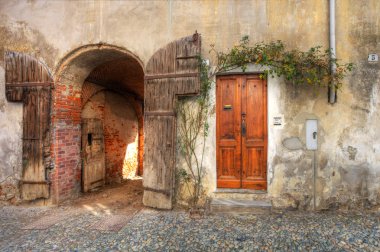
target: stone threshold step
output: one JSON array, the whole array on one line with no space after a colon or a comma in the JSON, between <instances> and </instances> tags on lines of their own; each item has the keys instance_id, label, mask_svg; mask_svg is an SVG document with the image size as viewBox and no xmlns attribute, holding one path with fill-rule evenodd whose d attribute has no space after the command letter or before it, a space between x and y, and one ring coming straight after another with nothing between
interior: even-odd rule
<instances>
[{"instance_id":1,"label":"stone threshold step","mask_svg":"<svg viewBox=\"0 0 380 252\"><path fill-rule=\"evenodd\" d=\"M270 211L272 207L271 203L267 202L268 201L252 200L229 199L225 199L215 198L211 200L210 205L210 211L213 212L220 212L233 213L240 212L259 213L268 212Z\"/></svg>"},{"instance_id":2,"label":"stone threshold step","mask_svg":"<svg viewBox=\"0 0 380 252\"><path fill-rule=\"evenodd\" d=\"M219 188L213 193L216 194L233 194L237 193L242 194L267 194L267 191L261 190L243 189L231 189L223 188Z\"/></svg>"}]
</instances>

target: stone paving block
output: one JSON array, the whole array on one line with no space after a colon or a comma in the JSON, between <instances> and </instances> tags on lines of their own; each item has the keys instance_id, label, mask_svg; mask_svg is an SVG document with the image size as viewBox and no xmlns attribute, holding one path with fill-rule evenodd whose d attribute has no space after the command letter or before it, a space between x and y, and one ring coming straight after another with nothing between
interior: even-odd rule
<instances>
[{"instance_id":1,"label":"stone paving block","mask_svg":"<svg viewBox=\"0 0 380 252\"><path fill-rule=\"evenodd\" d=\"M48 228L62 221L72 214L67 212L65 213L58 213L45 216L25 226L20 229L29 230L43 230Z\"/></svg>"},{"instance_id":2,"label":"stone paving block","mask_svg":"<svg viewBox=\"0 0 380 252\"><path fill-rule=\"evenodd\" d=\"M137 211L132 214L128 215L112 215L103 217L101 220L93 225L92 228L93 229L101 231L112 231L117 232L121 230L137 213L139 211Z\"/></svg>"}]
</instances>

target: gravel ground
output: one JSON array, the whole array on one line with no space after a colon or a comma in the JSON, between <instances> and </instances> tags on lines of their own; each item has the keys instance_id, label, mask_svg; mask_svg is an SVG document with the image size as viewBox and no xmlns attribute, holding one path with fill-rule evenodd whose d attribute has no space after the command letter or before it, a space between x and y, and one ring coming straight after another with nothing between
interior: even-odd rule
<instances>
[{"instance_id":1,"label":"gravel ground","mask_svg":"<svg viewBox=\"0 0 380 252\"><path fill-rule=\"evenodd\" d=\"M296 251L380 251L380 215L374 212L362 214L354 213L328 212L315 213L307 212L288 212L256 215L252 214L230 215L208 215L200 219L190 219L188 213L181 211L158 211L147 209L143 209L134 216L119 232L99 231L93 228L94 223L109 216L106 211L80 209L76 211L68 206L51 208L47 207L21 207L9 206L0 208L0 251L150 251ZM20 229L41 217L52 213L65 211L73 212L66 219L44 230L26 230Z\"/></svg>"}]
</instances>

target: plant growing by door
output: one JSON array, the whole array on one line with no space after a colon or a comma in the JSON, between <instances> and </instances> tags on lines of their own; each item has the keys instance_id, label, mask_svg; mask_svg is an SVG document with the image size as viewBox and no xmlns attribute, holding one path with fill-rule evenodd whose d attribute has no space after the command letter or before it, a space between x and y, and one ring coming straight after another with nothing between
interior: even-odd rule
<instances>
[{"instance_id":1,"label":"plant growing by door","mask_svg":"<svg viewBox=\"0 0 380 252\"><path fill-rule=\"evenodd\" d=\"M240 68L244 72L249 64L254 64L264 67L260 78L275 77L283 77L286 83L291 83L295 85L324 86L332 86L339 90L342 86L344 77L353 69L353 63L342 63L338 60L331 57L331 49L323 50L321 46L313 47L306 51L302 51L297 49L287 50L283 42L279 41L267 43L262 42L250 45L248 36L244 36L239 43L226 52L218 52L212 44L210 53L215 56L215 67L211 68L201 56L197 57L200 70L200 93L197 97L184 98L177 103L177 115L179 119L178 133L179 147L181 153L186 163L187 169L180 169L177 174L181 182L184 182L190 196L189 205L192 209L201 207L199 203L204 191L202 180L205 173L205 168L203 164L205 149L205 141L208 134L208 120L210 109L210 90L217 74ZM331 64L335 64L336 68L336 74L331 74L330 68Z\"/></svg>"},{"instance_id":2,"label":"plant growing by door","mask_svg":"<svg viewBox=\"0 0 380 252\"><path fill-rule=\"evenodd\" d=\"M182 182L183 181L190 196L189 205L192 209L199 208L199 200L203 193L202 179L205 173L205 170L203 164L206 138L208 134L208 125L207 121L209 114L210 103L209 98L212 81L212 76L210 76L210 67L203 58L199 56L198 58L198 62L200 69L200 94L195 97L186 98L181 100L177 103L177 115L179 119L178 133L179 137L179 147L186 163L187 169L180 169L177 174ZM201 152L197 151L199 145L201 148Z\"/></svg>"}]
</instances>

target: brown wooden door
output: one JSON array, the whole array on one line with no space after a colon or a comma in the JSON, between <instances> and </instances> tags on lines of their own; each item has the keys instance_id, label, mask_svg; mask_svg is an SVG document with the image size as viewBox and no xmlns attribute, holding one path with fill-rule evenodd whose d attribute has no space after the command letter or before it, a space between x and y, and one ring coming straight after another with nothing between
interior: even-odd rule
<instances>
[{"instance_id":1,"label":"brown wooden door","mask_svg":"<svg viewBox=\"0 0 380 252\"><path fill-rule=\"evenodd\" d=\"M83 119L82 126L82 142L83 164L83 176L82 180L83 186L83 191L87 192L101 186L105 185L105 151L104 144L103 125L101 119Z\"/></svg>"},{"instance_id":2,"label":"brown wooden door","mask_svg":"<svg viewBox=\"0 0 380 252\"><path fill-rule=\"evenodd\" d=\"M147 64L146 69L144 92L144 166L143 184L144 188L143 204L150 207L165 209L172 209L175 167L176 141L176 126L175 107L178 95L193 95L199 93L200 88L198 58L201 51L201 39L198 33L172 42L157 51L151 58Z\"/></svg>"},{"instance_id":3,"label":"brown wooden door","mask_svg":"<svg viewBox=\"0 0 380 252\"><path fill-rule=\"evenodd\" d=\"M240 188L262 190L266 190L267 186L266 169L267 154L267 85L265 80L261 80L257 75L236 75L230 76L218 77L217 82L217 188Z\"/></svg>"}]
</instances>

